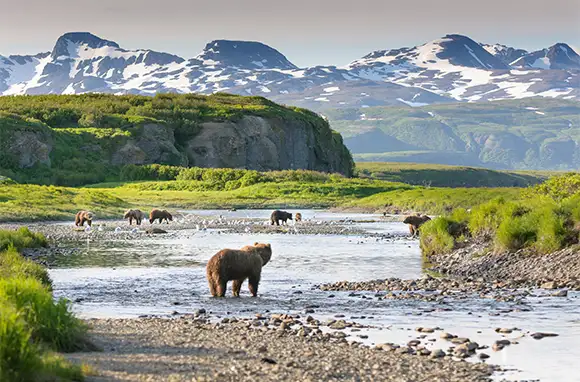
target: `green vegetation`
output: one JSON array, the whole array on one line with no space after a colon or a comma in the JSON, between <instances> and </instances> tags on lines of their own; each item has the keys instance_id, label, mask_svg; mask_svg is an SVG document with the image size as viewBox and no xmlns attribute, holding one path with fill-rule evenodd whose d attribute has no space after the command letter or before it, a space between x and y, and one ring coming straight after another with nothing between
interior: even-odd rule
<instances>
[{"instance_id":1,"label":"green vegetation","mask_svg":"<svg viewBox=\"0 0 580 382\"><path fill-rule=\"evenodd\" d=\"M540 183L548 177L548 172L529 172L501 171L470 167L428 164L385 162L357 162L355 172L359 177L377 179L410 184L438 187L525 187Z\"/></svg>"},{"instance_id":2,"label":"green vegetation","mask_svg":"<svg viewBox=\"0 0 580 382\"><path fill-rule=\"evenodd\" d=\"M436 163L505 169L573 170L580 167L580 156L576 148L580 140L579 120L580 104L576 101L538 97L525 99L478 103L460 103L433 105L415 108L405 107L380 107L358 108L321 111L328 118L332 127L343 135L345 142L357 161L379 161Z\"/></svg>"},{"instance_id":3,"label":"green vegetation","mask_svg":"<svg viewBox=\"0 0 580 382\"><path fill-rule=\"evenodd\" d=\"M0 381L80 381L84 379L82 368L69 363L61 356L55 353L82 350L93 347L86 341L86 326L73 316L66 300L54 301L50 289L51 282L45 269L20 255L16 248L37 247L46 245L46 239L40 235L31 233L28 229L22 228L17 231L0 231Z\"/></svg>"},{"instance_id":4,"label":"green vegetation","mask_svg":"<svg viewBox=\"0 0 580 382\"><path fill-rule=\"evenodd\" d=\"M457 210L450 215L439 217L421 227L421 246L426 255L449 252L462 244L466 237L488 243L495 251L515 251L523 249L540 254L553 252L578 243L580 239L580 188L572 186L578 184L578 174L570 174L552 178L545 183L529 189L519 198L497 198L476 206L470 211Z\"/></svg>"},{"instance_id":5,"label":"green vegetation","mask_svg":"<svg viewBox=\"0 0 580 382\"><path fill-rule=\"evenodd\" d=\"M288 207L321 208L335 207L396 212L415 211L438 214L460 207L469 208L497 197L518 198L522 191L517 188L444 188L413 186L407 184L364 178L346 178L340 175L301 170L261 172L251 170L186 168L152 165L148 166L125 166L121 172L126 181L95 184L84 188L76 188L30 185L0 185L0 221L61 220L71 220L77 211L84 209L93 211L98 218L119 217L126 208L141 208L145 210L156 207L172 208L269 208ZM164 181L147 180L156 178Z\"/></svg>"},{"instance_id":6,"label":"green vegetation","mask_svg":"<svg viewBox=\"0 0 580 382\"><path fill-rule=\"evenodd\" d=\"M321 162L325 161L329 152L341 161L345 174L350 175L353 164L350 152L343 146L341 136L331 130L327 122L316 114L304 109L281 106L261 97L246 97L220 93L208 96L192 94L159 94L154 97L131 95L118 96L102 94L23 96L0 97L0 185L6 176L18 182L52 185L77 186L100 182L120 181L123 177L121 170L123 165L134 162L136 156L145 155L143 150L152 150L157 154L147 159L162 164L177 166L191 163L193 154L187 150L187 143L201 131L201 124L207 122L237 121L248 115L264 117L278 125L293 126L297 123L309 126L317 139L312 143Z\"/></svg>"}]
</instances>

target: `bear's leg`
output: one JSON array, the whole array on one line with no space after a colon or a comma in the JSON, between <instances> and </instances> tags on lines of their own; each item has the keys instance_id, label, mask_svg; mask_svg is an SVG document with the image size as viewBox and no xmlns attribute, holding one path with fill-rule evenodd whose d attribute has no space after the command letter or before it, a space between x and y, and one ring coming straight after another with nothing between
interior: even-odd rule
<instances>
[{"instance_id":1,"label":"bear's leg","mask_svg":"<svg viewBox=\"0 0 580 382\"><path fill-rule=\"evenodd\" d=\"M227 281L223 280L219 279L221 280L218 280L217 291L217 296L220 297L224 297L226 292L227 286Z\"/></svg>"},{"instance_id":2,"label":"bear's leg","mask_svg":"<svg viewBox=\"0 0 580 382\"><path fill-rule=\"evenodd\" d=\"M249 290L253 297L257 297L259 281L260 281L260 275L254 275L249 278L248 281Z\"/></svg>"},{"instance_id":3,"label":"bear's leg","mask_svg":"<svg viewBox=\"0 0 580 382\"><path fill-rule=\"evenodd\" d=\"M280 224L280 222L277 218L276 220L276 225L279 226Z\"/></svg>"},{"instance_id":4,"label":"bear's leg","mask_svg":"<svg viewBox=\"0 0 580 382\"><path fill-rule=\"evenodd\" d=\"M213 298L217 296L217 293L215 283L212 279L208 280L208 281L210 292Z\"/></svg>"},{"instance_id":5,"label":"bear's leg","mask_svg":"<svg viewBox=\"0 0 580 382\"><path fill-rule=\"evenodd\" d=\"M87 220L87 222L88 226L92 226L92 220Z\"/></svg>"},{"instance_id":6,"label":"bear's leg","mask_svg":"<svg viewBox=\"0 0 580 382\"><path fill-rule=\"evenodd\" d=\"M80 226L84 227L85 219L86 218L81 218L80 222Z\"/></svg>"},{"instance_id":7,"label":"bear's leg","mask_svg":"<svg viewBox=\"0 0 580 382\"><path fill-rule=\"evenodd\" d=\"M414 237L416 233L415 227L411 224L409 224L409 230L411 237Z\"/></svg>"},{"instance_id":8,"label":"bear's leg","mask_svg":"<svg viewBox=\"0 0 580 382\"><path fill-rule=\"evenodd\" d=\"M234 280L232 284L232 288L233 296L235 297L239 297L242 284L243 284L244 279L240 279L238 280Z\"/></svg>"},{"instance_id":9,"label":"bear's leg","mask_svg":"<svg viewBox=\"0 0 580 382\"><path fill-rule=\"evenodd\" d=\"M129 217L129 224L132 225L132 217Z\"/></svg>"}]
</instances>

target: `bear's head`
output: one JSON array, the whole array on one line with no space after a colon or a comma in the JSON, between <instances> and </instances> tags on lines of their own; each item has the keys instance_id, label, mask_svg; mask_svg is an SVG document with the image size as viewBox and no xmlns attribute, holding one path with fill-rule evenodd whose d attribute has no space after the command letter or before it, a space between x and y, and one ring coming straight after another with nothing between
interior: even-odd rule
<instances>
[{"instance_id":1,"label":"bear's head","mask_svg":"<svg viewBox=\"0 0 580 382\"><path fill-rule=\"evenodd\" d=\"M168 219L168 220L173 221L173 218L171 214L166 210L163 211L165 215Z\"/></svg>"},{"instance_id":2,"label":"bear's head","mask_svg":"<svg viewBox=\"0 0 580 382\"><path fill-rule=\"evenodd\" d=\"M133 210L127 210L124 216L125 220L126 219L132 216L134 212Z\"/></svg>"},{"instance_id":3,"label":"bear's head","mask_svg":"<svg viewBox=\"0 0 580 382\"><path fill-rule=\"evenodd\" d=\"M416 218L418 217L410 215L412 216L407 216L403 221L403 223L408 224L412 224L416 223Z\"/></svg>"},{"instance_id":4,"label":"bear's head","mask_svg":"<svg viewBox=\"0 0 580 382\"><path fill-rule=\"evenodd\" d=\"M92 219L96 216L91 212L86 212L85 217L86 219L90 221L90 220L94 220Z\"/></svg>"},{"instance_id":5,"label":"bear's head","mask_svg":"<svg viewBox=\"0 0 580 382\"><path fill-rule=\"evenodd\" d=\"M262 259L262 266L266 265L270 260L271 258L272 252L271 245L269 244L260 243L256 242L255 244L254 242L254 250L259 254Z\"/></svg>"},{"instance_id":6,"label":"bear's head","mask_svg":"<svg viewBox=\"0 0 580 382\"><path fill-rule=\"evenodd\" d=\"M293 213L287 213L287 218L291 220L293 219L292 214Z\"/></svg>"}]
</instances>

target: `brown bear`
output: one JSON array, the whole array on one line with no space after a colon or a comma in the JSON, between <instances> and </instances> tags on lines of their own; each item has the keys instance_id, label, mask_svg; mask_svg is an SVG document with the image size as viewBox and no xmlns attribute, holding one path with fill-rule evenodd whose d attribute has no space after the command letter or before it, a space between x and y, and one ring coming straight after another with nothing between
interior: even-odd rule
<instances>
[{"instance_id":1,"label":"brown bear","mask_svg":"<svg viewBox=\"0 0 580 382\"><path fill-rule=\"evenodd\" d=\"M409 215L411 216L407 216L404 220L403 223L408 224L410 233L412 237L416 236L419 232L419 227L428 221L431 220L427 215Z\"/></svg>"},{"instance_id":2,"label":"brown bear","mask_svg":"<svg viewBox=\"0 0 580 382\"><path fill-rule=\"evenodd\" d=\"M158 220L161 225L164 219L168 225L170 223L168 222L173 220L172 215L166 210L162 210L154 209L150 212L149 219L150 223L153 224L153 223L157 218Z\"/></svg>"},{"instance_id":3,"label":"brown bear","mask_svg":"<svg viewBox=\"0 0 580 382\"><path fill-rule=\"evenodd\" d=\"M84 226L84 223L87 222L88 226L92 226L92 219L95 217L93 213L88 211L79 211L75 216L75 226Z\"/></svg>"},{"instance_id":4,"label":"brown bear","mask_svg":"<svg viewBox=\"0 0 580 382\"><path fill-rule=\"evenodd\" d=\"M137 209L131 209L126 211L124 215L124 219L129 219L129 224L132 225L132 221L135 220L137 225L141 225L142 220L144 219L146 215L141 210Z\"/></svg>"},{"instance_id":5,"label":"brown bear","mask_svg":"<svg viewBox=\"0 0 580 382\"><path fill-rule=\"evenodd\" d=\"M233 280L232 288L233 296L238 297L242 284L247 277L250 293L256 298L261 275L262 267L268 263L271 258L272 253L271 244L256 243L252 246L246 246L238 250L232 249L224 249L215 254L207 263L206 272L207 277L211 294L214 297L224 297L226 292L228 281Z\"/></svg>"},{"instance_id":6,"label":"brown bear","mask_svg":"<svg viewBox=\"0 0 580 382\"><path fill-rule=\"evenodd\" d=\"M280 219L282 222L287 224L288 219L292 220L292 214L284 211L276 210L271 214L271 225L277 224L279 227L280 223Z\"/></svg>"},{"instance_id":7,"label":"brown bear","mask_svg":"<svg viewBox=\"0 0 580 382\"><path fill-rule=\"evenodd\" d=\"M296 213L295 216L295 220L296 222L300 222L302 221L302 217L301 213Z\"/></svg>"}]
</instances>

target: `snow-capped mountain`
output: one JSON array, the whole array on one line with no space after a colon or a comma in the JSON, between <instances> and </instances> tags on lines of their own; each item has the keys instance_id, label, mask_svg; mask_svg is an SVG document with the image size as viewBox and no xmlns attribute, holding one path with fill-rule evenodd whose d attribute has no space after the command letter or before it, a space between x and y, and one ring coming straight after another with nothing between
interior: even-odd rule
<instances>
[{"instance_id":1,"label":"snow-capped mountain","mask_svg":"<svg viewBox=\"0 0 580 382\"><path fill-rule=\"evenodd\" d=\"M517 67L545 69L580 69L580 57L569 45L562 43L558 43L549 48L529 53L511 63L512 66Z\"/></svg>"},{"instance_id":2,"label":"snow-capped mountain","mask_svg":"<svg viewBox=\"0 0 580 382\"><path fill-rule=\"evenodd\" d=\"M276 101L319 109L338 107L359 107L381 105L400 105L419 106L424 104L463 101L477 101L541 96L580 99L580 57L568 45L561 44L533 53L500 45L482 45L465 36L449 35L416 47L375 51L344 67L322 66L299 68L290 62L284 55L273 48L258 42L216 40L208 43L202 52L194 58L186 59L170 54L143 49L129 50L121 48L117 43L86 33L66 33L58 39L52 51L32 56L0 56L0 95L57 93L72 94L90 92L153 94L159 92L195 92L208 94L219 91L248 95L261 95Z\"/></svg>"},{"instance_id":3,"label":"snow-capped mountain","mask_svg":"<svg viewBox=\"0 0 580 382\"><path fill-rule=\"evenodd\" d=\"M503 63L508 65L528 53L527 51L522 49L518 49L504 45L500 44L481 44L482 47L488 52L503 62Z\"/></svg>"}]
</instances>

